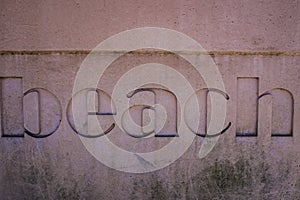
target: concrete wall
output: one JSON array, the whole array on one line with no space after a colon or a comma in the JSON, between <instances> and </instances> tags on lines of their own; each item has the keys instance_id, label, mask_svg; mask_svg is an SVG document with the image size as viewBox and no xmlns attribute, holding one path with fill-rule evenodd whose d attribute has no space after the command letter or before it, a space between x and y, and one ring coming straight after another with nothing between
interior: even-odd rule
<instances>
[{"instance_id":1,"label":"concrete wall","mask_svg":"<svg viewBox=\"0 0 300 200\"><path fill-rule=\"evenodd\" d=\"M300 42L300 1L240 1L236 0L224 1L85 1L78 0L61 1L0 1L0 64L1 108L0 169L0 199L297 199L300 195L300 71ZM84 146L82 140L70 126L67 110L72 94L77 72L90 51L105 39L120 32L139 27L161 27L171 29L188 35L199 43L208 51L222 76L225 88L224 92L228 95L226 116L224 127L231 122L230 127L219 137L216 144L206 157L198 158L199 151L205 142L205 137L196 136L193 142L180 158L161 169L145 173L129 173L108 167L94 157ZM191 52L182 52L176 54L152 50L146 51L136 51L122 56L112 63L97 86L112 96L114 87L123 74L138 65L155 62L167 65L184 76L196 91L207 87L204 80L187 61L180 57ZM125 150L132 152L149 152L158 150L172 141L172 137L133 138L122 131L117 125L107 136L114 144ZM137 97L132 103L154 103L151 95L146 94ZM113 121L113 116L99 116L100 123L107 128ZM25 129L32 132L53 133L47 137L37 138L25 133ZM171 105L164 94L161 100L167 107ZM113 160L118 158L114 151L106 153ZM121 51L108 51L111 56L118 55L124 49L117 49ZM171 113L170 118L182 114L182 107L180 111ZM202 116L200 126L209 123ZM207 111L212 107L208 101Z\"/></svg>"}]
</instances>

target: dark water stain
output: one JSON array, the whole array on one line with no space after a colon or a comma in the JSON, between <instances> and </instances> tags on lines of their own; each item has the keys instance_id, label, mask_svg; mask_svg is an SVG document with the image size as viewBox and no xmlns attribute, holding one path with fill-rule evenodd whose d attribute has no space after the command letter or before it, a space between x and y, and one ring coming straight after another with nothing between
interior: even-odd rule
<instances>
[{"instance_id":1,"label":"dark water stain","mask_svg":"<svg viewBox=\"0 0 300 200\"><path fill-rule=\"evenodd\" d=\"M166 199L170 196L170 192L166 189L163 181L154 173L146 179L136 179L133 183L133 187L130 195L130 199L156 199Z\"/></svg>"},{"instance_id":2,"label":"dark water stain","mask_svg":"<svg viewBox=\"0 0 300 200\"><path fill-rule=\"evenodd\" d=\"M199 173L191 179L192 191L193 195L200 199L206 198L213 199L226 199L240 192L244 195L250 194L252 192L251 189L253 185L254 180L252 178L252 169L249 161L240 160L233 164L229 161L215 162L213 166L207 168Z\"/></svg>"}]
</instances>

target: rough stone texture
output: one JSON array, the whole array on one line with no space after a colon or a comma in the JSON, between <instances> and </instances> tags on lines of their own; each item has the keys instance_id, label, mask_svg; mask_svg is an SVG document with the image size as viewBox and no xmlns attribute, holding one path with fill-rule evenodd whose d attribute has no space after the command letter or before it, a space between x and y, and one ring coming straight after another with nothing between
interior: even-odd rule
<instances>
[{"instance_id":1,"label":"rough stone texture","mask_svg":"<svg viewBox=\"0 0 300 200\"><path fill-rule=\"evenodd\" d=\"M299 12L300 6L297 0L282 1L278 0L256 1L241 1L237 0L223 1L218 0L208 1L199 1L195 0L189 1L172 0L164 1L100 1L94 0L87 2L79 0L69 1L53 1L41 2L37 0L19 1L1 1L1 18L0 47L4 50L23 50L76 49L80 50L93 48L101 41L112 35L129 29L148 26L163 27L180 31L197 40L206 50L224 50L245 51L249 50L274 51L299 51Z\"/></svg>"},{"instance_id":2,"label":"rough stone texture","mask_svg":"<svg viewBox=\"0 0 300 200\"><path fill-rule=\"evenodd\" d=\"M22 77L24 93L33 88L45 88L56 96L61 105L62 117L60 126L53 135L45 138L33 138L26 134L23 138L0 137L0 199L298 199L300 195L300 100L299 13L300 1L236 1L232 0L227 2L219 1L146 1L142 2L128 1L121 2L105 1L58 1L54 2L24 1L1 1L0 34L0 77ZM68 103L72 95L73 82L77 71L87 54L51 53L39 54L39 50L89 50L108 37L121 31L142 26L156 26L169 28L180 31L196 39L205 49L217 52L213 57L223 77L229 99L225 124L232 122L230 128L221 136L213 150L203 159L198 159L198 153L204 138L197 137L187 152L174 163L158 171L142 174L133 174L121 172L107 167L93 157L85 148L79 138L68 124L66 112ZM182 59L171 54L132 54L121 57L109 68L99 86L110 94L115 83L121 75L131 68L139 64L151 62L163 63L181 72L191 83L195 89L205 88L202 78L196 75L190 65ZM127 150L142 151L150 151L168 142L168 138L156 138L149 142L131 138L115 128L109 136L114 143ZM279 93L279 101L273 96L267 95L260 100L257 112L258 122L256 136L242 137L236 135L239 130L250 135L256 129L251 108L239 107L239 99L251 105L251 95L266 93L274 88L284 88L293 94L294 105L290 106L287 93ZM37 99L28 99L24 104L24 124L33 131L37 129L34 119L39 119L29 105ZM292 137L290 136L289 115L284 114L293 111ZM251 77L250 81L241 83L239 77ZM279 55L267 55L272 51L285 52ZM240 98L238 91L246 88L246 92ZM238 55L238 51L251 51L246 55ZM59 112L50 116L59 118ZM271 105L278 105L280 109L274 109ZM1 109L1 120L5 117ZM1 90L2 96L6 94L5 90ZM241 113L244 120L239 122ZM280 132L285 136L276 136ZM262 55L257 51L265 51ZM280 106L282 101L286 106Z\"/></svg>"}]
</instances>

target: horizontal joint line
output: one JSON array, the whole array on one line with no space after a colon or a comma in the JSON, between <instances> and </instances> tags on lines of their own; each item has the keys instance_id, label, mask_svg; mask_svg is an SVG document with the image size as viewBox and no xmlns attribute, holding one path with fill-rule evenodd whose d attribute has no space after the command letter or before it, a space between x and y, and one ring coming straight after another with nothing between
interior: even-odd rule
<instances>
[{"instance_id":1,"label":"horizontal joint line","mask_svg":"<svg viewBox=\"0 0 300 200\"><path fill-rule=\"evenodd\" d=\"M300 56L300 51L176 51L170 52L172 51L156 50L137 50L129 52L125 50L114 51L110 50L103 50L99 51L95 50L48 50L26 51L10 51L0 51L0 55L79 55L96 54L105 55L124 54L149 55L155 54L162 55L176 54L181 55L213 55L244 56Z\"/></svg>"}]
</instances>

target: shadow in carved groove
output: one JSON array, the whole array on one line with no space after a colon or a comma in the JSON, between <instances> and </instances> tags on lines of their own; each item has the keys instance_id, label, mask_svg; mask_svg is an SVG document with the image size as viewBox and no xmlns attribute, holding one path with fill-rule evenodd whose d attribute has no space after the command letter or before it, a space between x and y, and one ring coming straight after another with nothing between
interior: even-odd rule
<instances>
[{"instance_id":1,"label":"shadow in carved groove","mask_svg":"<svg viewBox=\"0 0 300 200\"><path fill-rule=\"evenodd\" d=\"M109 133L115 127L115 123L111 123L109 127L105 131L100 130L98 119L99 116L107 116L116 115L115 106L111 98L107 93L102 90L93 88L88 88L80 91L75 94L71 99L68 104L67 109L67 119L69 124L74 131L78 134L84 137L89 138L95 138L100 137ZM74 120L74 115L76 117Z\"/></svg>"},{"instance_id":2,"label":"shadow in carved groove","mask_svg":"<svg viewBox=\"0 0 300 200\"><path fill-rule=\"evenodd\" d=\"M237 80L237 87L236 122L236 136L241 137L255 137L257 136L258 128L258 100L259 78L257 77L238 77Z\"/></svg>"},{"instance_id":3,"label":"shadow in carved groove","mask_svg":"<svg viewBox=\"0 0 300 200\"><path fill-rule=\"evenodd\" d=\"M24 103L24 110L27 115L25 122L25 133L33 137L38 138L43 138L47 137L51 135L59 128L62 118L62 114L61 105L57 97L52 93L46 89L42 88L34 88L25 92L23 97ZM36 127L33 126L34 123L36 123ZM34 120L30 122L27 120ZM34 114L37 117L33 117Z\"/></svg>"},{"instance_id":4,"label":"shadow in carved groove","mask_svg":"<svg viewBox=\"0 0 300 200\"><path fill-rule=\"evenodd\" d=\"M212 92L221 95L226 99L224 100L228 100L230 99L228 94L218 89L212 88L205 88L198 90L189 98L185 107L185 121L188 127L192 132L198 136L203 137L215 137L220 135L224 133L228 130L231 125L230 121L225 128L219 132L215 133L207 133L208 121L209 116L207 111L208 105L209 93ZM199 110L193 106L196 102L198 104L198 108ZM197 116L191 115L191 112L196 113L199 115Z\"/></svg>"},{"instance_id":5,"label":"shadow in carved groove","mask_svg":"<svg viewBox=\"0 0 300 200\"><path fill-rule=\"evenodd\" d=\"M141 119L143 122L143 113L145 110L154 111L155 121L154 130L145 133L143 137L155 132L155 137L178 137L178 125L177 127L178 119L178 114L177 99L175 95L171 92L165 89L159 88L139 88L127 94L127 98L131 98L138 93L143 92L150 92L154 94L154 106L144 105L134 105L129 109L137 109L141 110ZM166 119L161 119L163 109L166 113ZM134 137L141 137L136 134L127 133ZM164 122L164 124L161 123Z\"/></svg>"},{"instance_id":6,"label":"shadow in carved groove","mask_svg":"<svg viewBox=\"0 0 300 200\"><path fill-rule=\"evenodd\" d=\"M257 98L261 99L267 96L271 96L272 100L272 112L271 116L272 120L271 119L272 127L272 136L293 136L293 132L294 104L294 100L293 96L291 92L285 89L281 88L275 88L262 94Z\"/></svg>"}]
</instances>

